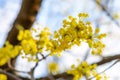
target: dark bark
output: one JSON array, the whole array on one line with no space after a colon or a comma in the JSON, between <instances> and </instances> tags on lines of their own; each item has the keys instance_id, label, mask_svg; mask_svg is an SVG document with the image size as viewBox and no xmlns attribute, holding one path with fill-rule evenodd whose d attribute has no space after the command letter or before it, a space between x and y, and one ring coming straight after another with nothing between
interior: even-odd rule
<instances>
[{"instance_id":1,"label":"dark bark","mask_svg":"<svg viewBox=\"0 0 120 80\"><path fill-rule=\"evenodd\" d=\"M8 34L7 41L8 41L12 44L15 45L19 43L18 39L17 41L17 37L19 30L17 28L18 25L20 25L25 29L30 29L35 20L40 7L42 0L23 0L22 4L21 9L14 23L13 22L13 27L11 29Z\"/></svg>"},{"instance_id":2,"label":"dark bark","mask_svg":"<svg viewBox=\"0 0 120 80\"><path fill-rule=\"evenodd\" d=\"M36 17L40 8L42 1L43 0L22 0L22 3L20 11L16 19L15 20L11 29L9 32L6 40L9 41L12 45L16 45L20 42L17 40L17 36L19 31L17 28L18 25L22 26L24 29L30 29L32 25L36 19ZM4 71L3 70L9 69L8 65L6 63L4 66L0 66L2 72L0 72L1 73L7 74L8 78L8 80L19 80L14 78L17 78L17 74L16 76L12 70ZM20 79L23 80L25 79Z\"/></svg>"},{"instance_id":3,"label":"dark bark","mask_svg":"<svg viewBox=\"0 0 120 80\"><path fill-rule=\"evenodd\" d=\"M104 65L102 64L108 63L114 60L120 60L120 54L116 54L118 55L108 56L106 57L101 60L101 61L93 63L93 64L97 64L99 66L100 65Z\"/></svg>"}]
</instances>

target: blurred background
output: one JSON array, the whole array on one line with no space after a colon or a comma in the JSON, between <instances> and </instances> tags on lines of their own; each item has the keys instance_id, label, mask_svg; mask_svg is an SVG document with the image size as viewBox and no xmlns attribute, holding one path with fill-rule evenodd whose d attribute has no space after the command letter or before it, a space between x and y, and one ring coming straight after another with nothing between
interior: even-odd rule
<instances>
[{"instance_id":1,"label":"blurred background","mask_svg":"<svg viewBox=\"0 0 120 80\"><path fill-rule=\"evenodd\" d=\"M107 33L107 37L102 41L106 44L106 47L103 52L103 56L113 55L118 54L120 54L120 0L42 0L42 5L41 3L40 9L38 13L35 21L33 25L31 26L36 27L49 27L52 32L59 29L62 25L62 20L66 18L70 15L75 16L77 16L78 13L83 12L90 14L88 20L92 23L93 27L98 27L101 29L101 33ZM48 57L47 59L40 62L34 73L34 76L37 78L42 77L48 75L48 72L46 64L51 61L56 61L60 64L62 71L61 71L62 73L65 69L70 68L70 65L74 64L78 64L76 63L76 59L78 59L82 60L85 56L84 54L88 51L88 47L84 42L81 47L74 46L71 50L63 52L64 54L58 59L55 57ZM14 22L20 10L22 2L22 0L0 0L0 47L2 47L7 37L8 33L13 25ZM108 80L120 80L120 63L118 63L115 65L107 71L106 72L109 78ZM33 62L27 62L27 60L23 59L20 57L17 58L19 59L16 64L16 69L18 69L24 71L28 71L33 67L35 63ZM93 56L90 55L87 59L88 62L91 63L99 60L99 57ZM98 72L103 70L107 67L114 62L114 61L107 64L100 66L100 68L98 68ZM25 77L29 77L29 75L28 74L24 74ZM21 75L24 75L20 73L18 73Z\"/></svg>"}]
</instances>

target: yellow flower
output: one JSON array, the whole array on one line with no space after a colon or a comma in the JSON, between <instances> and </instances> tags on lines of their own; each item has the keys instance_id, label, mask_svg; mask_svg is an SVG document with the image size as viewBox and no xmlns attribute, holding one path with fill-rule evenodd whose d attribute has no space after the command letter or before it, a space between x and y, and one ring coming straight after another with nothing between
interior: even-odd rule
<instances>
[{"instance_id":1,"label":"yellow flower","mask_svg":"<svg viewBox=\"0 0 120 80\"><path fill-rule=\"evenodd\" d=\"M37 45L35 40L31 39L27 40L22 40L21 45L22 48L26 54L30 54L33 55L37 54Z\"/></svg>"},{"instance_id":2,"label":"yellow flower","mask_svg":"<svg viewBox=\"0 0 120 80\"><path fill-rule=\"evenodd\" d=\"M20 30L18 36L17 37L19 41L23 40L24 39L31 39L32 38L32 34L31 34L30 30Z\"/></svg>"},{"instance_id":3,"label":"yellow flower","mask_svg":"<svg viewBox=\"0 0 120 80\"><path fill-rule=\"evenodd\" d=\"M4 65L6 63L8 63L6 62L10 59L9 58L8 56L3 56L1 57L0 55L0 66Z\"/></svg>"},{"instance_id":4,"label":"yellow flower","mask_svg":"<svg viewBox=\"0 0 120 80\"><path fill-rule=\"evenodd\" d=\"M52 62L48 64L48 66L49 72L53 74L58 73L59 69L59 67L57 63L56 62Z\"/></svg>"},{"instance_id":5,"label":"yellow flower","mask_svg":"<svg viewBox=\"0 0 120 80\"><path fill-rule=\"evenodd\" d=\"M80 13L79 12L78 17L85 17L85 18L89 16L88 14L84 13Z\"/></svg>"},{"instance_id":6,"label":"yellow flower","mask_svg":"<svg viewBox=\"0 0 120 80\"><path fill-rule=\"evenodd\" d=\"M68 70L67 72L68 74L72 74L74 76L74 80L78 80L84 76L90 77L91 76L91 72L96 68L96 65L90 65L86 62L84 61L76 67L77 66L73 65L71 66L72 70Z\"/></svg>"},{"instance_id":7,"label":"yellow flower","mask_svg":"<svg viewBox=\"0 0 120 80\"><path fill-rule=\"evenodd\" d=\"M17 35L18 40L22 40L23 38L23 34L24 34L23 30L20 30L19 33L18 37Z\"/></svg>"},{"instance_id":8,"label":"yellow flower","mask_svg":"<svg viewBox=\"0 0 120 80\"><path fill-rule=\"evenodd\" d=\"M0 80L7 80L7 76L4 74L0 74Z\"/></svg>"},{"instance_id":9,"label":"yellow flower","mask_svg":"<svg viewBox=\"0 0 120 80\"><path fill-rule=\"evenodd\" d=\"M108 77L105 73L103 77L104 80L108 80Z\"/></svg>"},{"instance_id":10,"label":"yellow flower","mask_svg":"<svg viewBox=\"0 0 120 80\"><path fill-rule=\"evenodd\" d=\"M85 42L88 43L89 47L92 48L92 54L100 55L102 52L105 46L100 40L104 38L107 35L105 34L99 34L100 31L99 28L96 28L95 31L93 31L91 23L89 21L85 22L84 22L83 18L84 20L87 16L88 18L88 14L84 13L80 13L79 15L78 13L78 18L77 18L70 16L69 16L67 20L66 18L63 22L63 27L59 29L60 30L54 32L54 36L53 41L56 40L57 46L53 44L53 46L54 48L50 50L52 53L58 53L64 51L62 50L70 49L73 45L77 45L80 46L81 42ZM59 49L61 50L58 50Z\"/></svg>"},{"instance_id":11,"label":"yellow flower","mask_svg":"<svg viewBox=\"0 0 120 80\"><path fill-rule=\"evenodd\" d=\"M19 54L20 48L20 46L15 46L11 45L8 41L6 41L5 46L1 48L0 49L0 66L6 64L4 63L8 63L7 62L10 58L14 58L15 57Z\"/></svg>"},{"instance_id":12,"label":"yellow flower","mask_svg":"<svg viewBox=\"0 0 120 80\"><path fill-rule=\"evenodd\" d=\"M98 34L100 31L100 29L98 28L95 29L95 34Z\"/></svg>"}]
</instances>

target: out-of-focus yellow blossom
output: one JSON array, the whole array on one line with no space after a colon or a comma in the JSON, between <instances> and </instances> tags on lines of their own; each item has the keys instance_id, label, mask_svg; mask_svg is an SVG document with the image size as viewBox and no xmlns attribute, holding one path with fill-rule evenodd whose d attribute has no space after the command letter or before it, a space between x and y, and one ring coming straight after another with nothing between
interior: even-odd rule
<instances>
[{"instance_id":1,"label":"out-of-focus yellow blossom","mask_svg":"<svg viewBox=\"0 0 120 80\"><path fill-rule=\"evenodd\" d=\"M96 80L102 80L102 76L95 71L97 70L93 70L92 72L93 78L94 76Z\"/></svg>"},{"instance_id":2,"label":"out-of-focus yellow blossom","mask_svg":"<svg viewBox=\"0 0 120 80\"><path fill-rule=\"evenodd\" d=\"M39 37L40 37L38 41L38 42L37 46L38 44L38 50L39 52L43 52L44 48L47 52L47 50L51 50L52 44L50 40L51 33L50 32L48 28L46 27L40 32Z\"/></svg>"},{"instance_id":3,"label":"out-of-focus yellow blossom","mask_svg":"<svg viewBox=\"0 0 120 80\"><path fill-rule=\"evenodd\" d=\"M0 74L0 80L7 80L7 76L4 74Z\"/></svg>"},{"instance_id":4,"label":"out-of-focus yellow blossom","mask_svg":"<svg viewBox=\"0 0 120 80\"><path fill-rule=\"evenodd\" d=\"M27 40L22 40L21 45L22 49L22 51L23 49L26 54L30 54L34 55L37 54L37 45L35 40L31 39Z\"/></svg>"},{"instance_id":5,"label":"out-of-focus yellow blossom","mask_svg":"<svg viewBox=\"0 0 120 80\"><path fill-rule=\"evenodd\" d=\"M114 13L113 16L114 19L119 19L120 17L119 13Z\"/></svg>"},{"instance_id":6,"label":"out-of-focus yellow blossom","mask_svg":"<svg viewBox=\"0 0 120 80\"><path fill-rule=\"evenodd\" d=\"M32 38L32 32L31 34L30 30L20 30L18 36L17 37L19 41L24 40L22 39L27 39L27 40Z\"/></svg>"},{"instance_id":7,"label":"out-of-focus yellow blossom","mask_svg":"<svg viewBox=\"0 0 120 80\"><path fill-rule=\"evenodd\" d=\"M50 51L52 52L50 53L51 55L61 52L61 50L59 46L59 44L57 40L51 40L53 46L52 47ZM61 46L61 48L62 48L62 47Z\"/></svg>"},{"instance_id":8,"label":"out-of-focus yellow blossom","mask_svg":"<svg viewBox=\"0 0 120 80\"><path fill-rule=\"evenodd\" d=\"M18 55L21 48L21 47L17 45L18 46L14 46L12 45L7 41L4 47L0 48L0 66L4 65L10 58L13 58L17 56Z\"/></svg>"},{"instance_id":9,"label":"out-of-focus yellow blossom","mask_svg":"<svg viewBox=\"0 0 120 80\"><path fill-rule=\"evenodd\" d=\"M108 80L108 76L104 73L103 79L106 80Z\"/></svg>"},{"instance_id":10,"label":"out-of-focus yellow blossom","mask_svg":"<svg viewBox=\"0 0 120 80\"><path fill-rule=\"evenodd\" d=\"M74 79L72 80L78 80L84 76L89 77L90 77L92 72L96 67L95 63L94 65L90 65L86 62L82 62L82 63L77 66L77 67L73 65L71 66L72 70L68 70L67 72L68 74L72 74L74 77Z\"/></svg>"},{"instance_id":11,"label":"out-of-focus yellow blossom","mask_svg":"<svg viewBox=\"0 0 120 80\"><path fill-rule=\"evenodd\" d=\"M78 17L85 17L85 18L89 16L87 13L80 13L79 12Z\"/></svg>"},{"instance_id":12,"label":"out-of-focus yellow blossom","mask_svg":"<svg viewBox=\"0 0 120 80\"><path fill-rule=\"evenodd\" d=\"M96 28L95 30L95 34L98 34L100 32L100 28Z\"/></svg>"},{"instance_id":13,"label":"out-of-focus yellow blossom","mask_svg":"<svg viewBox=\"0 0 120 80\"><path fill-rule=\"evenodd\" d=\"M102 42L98 41L94 42L93 41L92 50L92 54L99 54L99 56L102 52L102 50L105 46Z\"/></svg>"},{"instance_id":14,"label":"out-of-focus yellow blossom","mask_svg":"<svg viewBox=\"0 0 120 80\"><path fill-rule=\"evenodd\" d=\"M105 73L103 74L96 73L98 72L95 70L93 70L91 74L92 74L92 78L95 78L95 80L108 80L108 78Z\"/></svg>"},{"instance_id":15,"label":"out-of-focus yellow blossom","mask_svg":"<svg viewBox=\"0 0 120 80\"><path fill-rule=\"evenodd\" d=\"M104 73L103 77L101 74L97 73L96 69L97 65L96 64L90 65L86 62L84 60L82 63L77 66L73 65L71 67L72 69L67 71L67 73L73 75L74 76L73 80L81 80L82 77L86 76L88 79L95 78L95 80L107 80L107 77Z\"/></svg>"},{"instance_id":16,"label":"out-of-focus yellow blossom","mask_svg":"<svg viewBox=\"0 0 120 80\"><path fill-rule=\"evenodd\" d=\"M37 42L32 36L32 34L30 30L20 30L18 36L18 40L22 42L20 42L21 50L22 50L26 53L24 54L29 54L33 55L37 54Z\"/></svg>"},{"instance_id":17,"label":"out-of-focus yellow blossom","mask_svg":"<svg viewBox=\"0 0 120 80\"><path fill-rule=\"evenodd\" d=\"M0 53L0 66L4 65L6 62L7 64L7 62L9 59L9 57L5 55L1 55Z\"/></svg>"},{"instance_id":18,"label":"out-of-focus yellow blossom","mask_svg":"<svg viewBox=\"0 0 120 80\"><path fill-rule=\"evenodd\" d=\"M55 62L50 62L48 65L49 72L53 74L55 74L59 72L59 67L57 63Z\"/></svg>"}]
</instances>

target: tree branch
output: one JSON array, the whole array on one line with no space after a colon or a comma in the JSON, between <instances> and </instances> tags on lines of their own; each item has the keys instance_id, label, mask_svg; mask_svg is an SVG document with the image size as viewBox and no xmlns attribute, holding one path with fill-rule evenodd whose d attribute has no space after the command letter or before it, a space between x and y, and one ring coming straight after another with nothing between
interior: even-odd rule
<instances>
[{"instance_id":1,"label":"tree branch","mask_svg":"<svg viewBox=\"0 0 120 80\"><path fill-rule=\"evenodd\" d=\"M118 55L104 57L101 61L93 63L93 64L97 64L98 66L101 65L105 64L106 63L110 62L114 60L120 59L120 54L116 54Z\"/></svg>"},{"instance_id":2,"label":"tree branch","mask_svg":"<svg viewBox=\"0 0 120 80\"><path fill-rule=\"evenodd\" d=\"M118 60L116 61L104 70L101 72L97 74L102 74L103 73L114 66L114 65L120 61L120 60ZM89 80L91 80L97 76L97 75L94 76L88 79Z\"/></svg>"},{"instance_id":3,"label":"tree branch","mask_svg":"<svg viewBox=\"0 0 120 80\"><path fill-rule=\"evenodd\" d=\"M119 54L112 56L104 57L101 61L90 64L92 65L93 64L97 64L99 66L112 61L115 60L119 60L120 58L120 54ZM73 76L69 74L68 74L65 72L60 74L54 75L52 76L56 79L57 79L61 78L67 80L65 79L72 80L73 78ZM39 80L50 80L49 77L46 77L38 79Z\"/></svg>"},{"instance_id":4,"label":"tree branch","mask_svg":"<svg viewBox=\"0 0 120 80\"><path fill-rule=\"evenodd\" d=\"M0 73L6 74L7 76L11 77L15 80L22 80L22 79L13 74L1 69L0 68Z\"/></svg>"},{"instance_id":5,"label":"tree branch","mask_svg":"<svg viewBox=\"0 0 120 80\"><path fill-rule=\"evenodd\" d=\"M57 80L57 79L60 80L60 79L65 80L73 80L73 76L69 74L68 74L65 72L60 74L54 75L52 76ZM48 77L43 77L45 78L36 79L39 80L52 80Z\"/></svg>"},{"instance_id":6,"label":"tree branch","mask_svg":"<svg viewBox=\"0 0 120 80\"><path fill-rule=\"evenodd\" d=\"M22 26L24 29L30 29L35 20L40 7L42 0L23 0L21 9L14 23L13 22L13 27L12 28L8 34L7 41L8 41L12 44L15 45L19 43L19 40L18 42L17 37L19 30L17 28L18 25Z\"/></svg>"}]
</instances>

